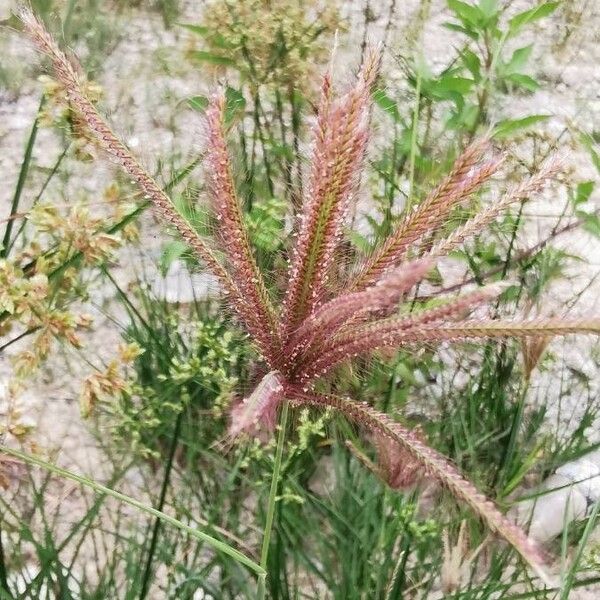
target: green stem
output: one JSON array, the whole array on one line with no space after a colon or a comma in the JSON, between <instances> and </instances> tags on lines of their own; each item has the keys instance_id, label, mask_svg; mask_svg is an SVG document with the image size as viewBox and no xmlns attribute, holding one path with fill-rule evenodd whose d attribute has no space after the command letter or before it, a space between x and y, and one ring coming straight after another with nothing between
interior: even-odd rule
<instances>
[{"instance_id":1,"label":"green stem","mask_svg":"<svg viewBox=\"0 0 600 600\"><path fill-rule=\"evenodd\" d=\"M496 473L494 485L503 490L507 483L509 478L514 474L511 470L513 460L516 452L517 438L522 425L528 388L528 382L524 382L517 401L515 408L509 436L502 459Z\"/></svg>"},{"instance_id":2,"label":"green stem","mask_svg":"<svg viewBox=\"0 0 600 600\"><path fill-rule=\"evenodd\" d=\"M262 600L265 598L266 588L266 570L272 529L275 511L276 499L281 467L284 442L288 416L289 401L284 400L280 420L276 452L272 478L268 502L267 512L260 559L260 566L264 573L258 576L258 588L257 599Z\"/></svg>"},{"instance_id":3,"label":"green stem","mask_svg":"<svg viewBox=\"0 0 600 600\"><path fill-rule=\"evenodd\" d=\"M169 486L175 453L178 445L183 418L184 411L184 407L182 407L177 417L174 429L162 483L159 501L157 505L157 510L162 511L165 503L167 491ZM142 600L146 599L151 574L153 561L160 530L161 518L155 517L151 539L141 585L139 599Z\"/></svg>"},{"instance_id":4,"label":"green stem","mask_svg":"<svg viewBox=\"0 0 600 600\"><path fill-rule=\"evenodd\" d=\"M410 159L409 164L409 196L407 204L407 212L411 209L415 194L414 186L416 155L418 143L418 129L420 109L421 91L421 71L419 67L416 72L415 103L411 135Z\"/></svg>"},{"instance_id":5,"label":"green stem","mask_svg":"<svg viewBox=\"0 0 600 600\"><path fill-rule=\"evenodd\" d=\"M8 586L7 571L5 561L4 551L2 539L2 531L0 528L0 590L4 590L10 598L10 590Z\"/></svg>"},{"instance_id":6,"label":"green stem","mask_svg":"<svg viewBox=\"0 0 600 600\"><path fill-rule=\"evenodd\" d=\"M9 248L11 235L15 217L18 210L19 205L24 186L30 166L33 149L37 135L39 120L39 115L45 101L45 96L42 96L30 134L27 142L12 201L11 208L0 250L0 258L6 258Z\"/></svg>"},{"instance_id":7,"label":"green stem","mask_svg":"<svg viewBox=\"0 0 600 600\"><path fill-rule=\"evenodd\" d=\"M64 148L45 180L40 190L34 199L29 210L37 205L53 177L55 176L58 170L70 147L70 142ZM6 248L7 256L12 247L23 231L28 221L29 215L25 214L15 235Z\"/></svg>"}]
</instances>

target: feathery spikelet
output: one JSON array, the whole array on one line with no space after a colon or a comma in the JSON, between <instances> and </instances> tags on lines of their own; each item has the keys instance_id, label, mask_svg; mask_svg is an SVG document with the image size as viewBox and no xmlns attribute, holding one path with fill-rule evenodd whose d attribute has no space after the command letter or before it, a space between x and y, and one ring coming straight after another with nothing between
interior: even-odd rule
<instances>
[{"instance_id":1,"label":"feathery spikelet","mask_svg":"<svg viewBox=\"0 0 600 600\"><path fill-rule=\"evenodd\" d=\"M600 320L575 319L575 320L538 318L530 321L508 321L492 320L464 321L460 323L454 323L417 328L414 333L414 340L425 339L436 341L483 338L517 338L547 336L563 336L577 333L582 334L600 334Z\"/></svg>"},{"instance_id":2,"label":"feathery spikelet","mask_svg":"<svg viewBox=\"0 0 600 600\"><path fill-rule=\"evenodd\" d=\"M533 372L538 364L545 350L553 338L550 336L541 336L537 337L523 338L521 341L521 348L523 359L523 365L524 377L526 381L529 381Z\"/></svg>"},{"instance_id":3,"label":"feathery spikelet","mask_svg":"<svg viewBox=\"0 0 600 600\"><path fill-rule=\"evenodd\" d=\"M461 296L443 305L404 317L386 317L402 296L424 276L437 257L443 256L495 219L506 207L535 193L556 170L552 163L427 251L420 242L445 224L450 212L484 184L498 170L501 160L483 161L488 141L476 141L464 151L447 177L361 265L342 293L331 299L327 283L350 204L356 192L367 144L371 89L377 76L380 54L374 51L368 53L355 86L339 98L334 98L330 75L325 75L315 129L311 168L298 234L292 256L281 316L275 313L249 243L235 189L222 126L223 100L213 102L207 112L207 184L219 224L218 237L228 261L223 267L210 248L176 210L170 200L106 124L83 91L79 73L30 10L21 11L24 27L41 51L48 55L73 107L101 147L118 162L148 196L164 219L175 228L220 282L232 305L268 364L268 372L251 395L233 410L229 436L274 427L277 409L285 396L297 404L333 407L374 432L381 459L395 482L400 462L419 466L472 508L490 527L512 544L543 578L541 555L536 546L446 460L415 434L365 404L312 391L315 381L346 359L382 348L397 348L408 344L502 337L544 339L578 332L600 334L600 320L540 319L525 321L460 320L466 310L490 300L501 291L496 285ZM426 256L405 264L409 252Z\"/></svg>"},{"instance_id":4,"label":"feathery spikelet","mask_svg":"<svg viewBox=\"0 0 600 600\"><path fill-rule=\"evenodd\" d=\"M413 455L403 446L388 436L376 431L373 435L373 444L377 452L378 463L379 467L378 471L383 480L393 489L402 490L409 490L418 484L423 478L423 470L421 462L415 460ZM417 437L419 432L413 430Z\"/></svg>"},{"instance_id":5,"label":"feathery spikelet","mask_svg":"<svg viewBox=\"0 0 600 600\"><path fill-rule=\"evenodd\" d=\"M497 283L482 288L453 300L442 305L411 316L390 318L352 327L334 337L322 350L319 357L313 356L314 360L306 361L309 366L308 370L299 376L300 381L305 382L329 372L336 365L349 358L384 347L393 347L415 332L422 329L424 325L443 321L455 316L462 314L467 310L484 303L499 295L507 283Z\"/></svg>"},{"instance_id":6,"label":"feathery spikelet","mask_svg":"<svg viewBox=\"0 0 600 600\"><path fill-rule=\"evenodd\" d=\"M332 101L330 81L326 79L323 86L323 95L315 129L310 178L302 212L299 233L290 266L289 283L284 301L283 322L288 333L310 312L322 298L332 263L352 197L357 188L368 137L368 121L370 105L370 93L380 57L375 53L371 53L365 62L355 85L339 99Z\"/></svg>"},{"instance_id":7,"label":"feathery spikelet","mask_svg":"<svg viewBox=\"0 0 600 600\"><path fill-rule=\"evenodd\" d=\"M365 317L369 314L385 311L395 306L403 295L413 287L417 282L421 281L426 273L434 264L428 260L417 260L383 278L373 286L362 292L351 293L339 296L326 303L304 320L302 324L292 337L286 353L288 364L296 358L300 352L309 348L313 350L318 349L324 341L351 321L355 322L358 317Z\"/></svg>"},{"instance_id":8,"label":"feathery spikelet","mask_svg":"<svg viewBox=\"0 0 600 600\"><path fill-rule=\"evenodd\" d=\"M434 258L448 255L453 250L459 247L468 239L481 232L513 204L519 201L524 200L540 192L544 185L556 175L560 168L560 161L553 160L544 165L537 173L514 188L497 201L470 219L445 238L436 243L426 255Z\"/></svg>"},{"instance_id":9,"label":"feathery spikelet","mask_svg":"<svg viewBox=\"0 0 600 600\"><path fill-rule=\"evenodd\" d=\"M138 184L143 191L153 202L157 210L166 221L174 227L205 263L208 268L219 278L227 291L235 287L228 274L220 265L206 244L176 210L171 201L112 131L83 92L79 70L58 47L55 41L45 29L43 24L27 9L20 11L20 17L27 31L40 51L50 58L55 73L65 89L72 107L79 115L102 148L117 161Z\"/></svg>"},{"instance_id":10,"label":"feathery spikelet","mask_svg":"<svg viewBox=\"0 0 600 600\"><path fill-rule=\"evenodd\" d=\"M202 261L210 272L217 277L235 312L250 331L257 334L256 308L246 297L232 277L219 262L213 252L195 230L181 215L174 206L170 199L113 132L84 93L78 68L64 54L41 22L27 9L21 9L20 17L27 31L39 50L50 58L55 74L65 88L70 103L104 151L116 160L133 179L152 202L159 215L176 230ZM261 336L256 336L254 340L262 353L268 357L273 350Z\"/></svg>"},{"instance_id":11,"label":"feathery spikelet","mask_svg":"<svg viewBox=\"0 0 600 600\"><path fill-rule=\"evenodd\" d=\"M274 430L276 423L277 409L284 396L281 374L276 371L272 371L265 375L250 395L232 408L228 434L231 438L235 438L242 432L250 433L259 431L261 429Z\"/></svg>"},{"instance_id":12,"label":"feathery spikelet","mask_svg":"<svg viewBox=\"0 0 600 600\"><path fill-rule=\"evenodd\" d=\"M579 320L571 321L555 319L548 320L538 319L534 321L465 321L454 324L436 322L422 326L404 327L400 324L396 327L389 329L385 323L380 328L378 323L362 333L347 340L343 340L337 348L325 348L323 358L308 363L309 367L294 378L305 384L328 373L336 366L345 360L384 348L396 348L417 343L425 343L451 341L466 341L476 339L511 338L521 338L547 336L562 336L580 333L600 335L600 320Z\"/></svg>"},{"instance_id":13,"label":"feathery spikelet","mask_svg":"<svg viewBox=\"0 0 600 600\"><path fill-rule=\"evenodd\" d=\"M227 257L233 278L250 311L247 325L250 332L259 342L260 347L265 349L270 362L274 363L280 349L276 319L261 273L258 268L251 249L233 179L228 151L223 131L224 123L225 97L221 95L214 98L207 109L205 117L207 142L205 164L205 174L207 185L219 226L218 232L222 247Z\"/></svg>"},{"instance_id":14,"label":"feathery spikelet","mask_svg":"<svg viewBox=\"0 0 600 600\"><path fill-rule=\"evenodd\" d=\"M379 250L374 253L361 268L356 279L351 285L351 289L359 289L378 279L387 270L400 262L411 248L413 244L441 225L455 206L463 202L489 180L502 164L502 159L493 160L478 166L488 145L487 140L475 141L460 157L451 172L445 179L390 235Z\"/></svg>"}]
</instances>

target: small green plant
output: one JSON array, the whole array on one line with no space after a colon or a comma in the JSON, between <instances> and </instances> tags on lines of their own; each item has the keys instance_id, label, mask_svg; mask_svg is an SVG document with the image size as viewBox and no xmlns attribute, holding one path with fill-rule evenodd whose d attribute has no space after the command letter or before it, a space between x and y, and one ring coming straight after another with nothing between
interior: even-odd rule
<instances>
[{"instance_id":1,"label":"small green plant","mask_svg":"<svg viewBox=\"0 0 600 600\"><path fill-rule=\"evenodd\" d=\"M226 0L214 0L207 5L201 25L187 25L187 29L203 37L205 50L193 50L191 57L198 61L218 67L231 67L238 72L241 79L255 89L265 85L284 90L296 88L301 89L313 80L310 71L311 61L322 62L328 56L328 40L342 24L338 7L335 2L286 0L274 4L261 0L243 0L233 3Z\"/></svg>"},{"instance_id":2,"label":"small green plant","mask_svg":"<svg viewBox=\"0 0 600 600\"><path fill-rule=\"evenodd\" d=\"M557 169L550 165L485 207L452 232L432 240L433 234L443 228L453 210L464 204L501 167L499 159L486 160L487 143L476 141L461 154L447 177L395 226L371 254L352 265L338 260L347 217L358 188L367 143L372 92L377 78L379 56L374 52L367 53L356 83L343 95L335 96L330 75L324 77L307 183L285 285L277 296L269 290L254 255L234 182L225 136L226 99L222 95L211 101L206 112L206 167L207 190L216 224L215 242L210 243L200 236L106 124L84 93L79 74L32 13L24 11L21 18L38 47L48 55L71 103L98 142L128 172L163 216L218 279L231 310L245 327L262 363L254 389L232 413L230 436L274 429L281 408L281 418L259 570L259 593L264 596L267 563L289 405L332 408L371 431L386 456L384 463L396 470L398 457L408 458L474 510L496 532L505 538L543 576L541 554L535 545L441 455L427 445L419 435L364 402L359 402L336 393L335 370L342 364L377 351L466 339L535 338L583 332L600 333L600 323L594 319L541 319L517 320L464 318L464 313L498 296L502 287L492 285L409 312L403 302L408 292L426 276L440 257L445 256L494 221L506 208L535 194ZM281 301L281 311L274 308Z\"/></svg>"}]
</instances>

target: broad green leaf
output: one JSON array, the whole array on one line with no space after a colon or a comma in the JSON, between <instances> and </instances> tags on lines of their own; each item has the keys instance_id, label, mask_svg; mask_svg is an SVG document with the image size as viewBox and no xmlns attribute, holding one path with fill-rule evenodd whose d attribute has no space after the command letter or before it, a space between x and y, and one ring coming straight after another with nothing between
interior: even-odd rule
<instances>
[{"instance_id":1,"label":"broad green leaf","mask_svg":"<svg viewBox=\"0 0 600 600\"><path fill-rule=\"evenodd\" d=\"M559 7L559 2L546 2L531 9L522 12L513 17L509 22L509 28L508 37L514 37L521 29L521 28L530 23L545 17L553 13Z\"/></svg>"},{"instance_id":2,"label":"broad green leaf","mask_svg":"<svg viewBox=\"0 0 600 600\"><path fill-rule=\"evenodd\" d=\"M205 110L208 105L209 101L207 97L202 95L197 95L187 99L187 104L193 109L202 112Z\"/></svg>"},{"instance_id":3,"label":"broad green leaf","mask_svg":"<svg viewBox=\"0 0 600 600\"><path fill-rule=\"evenodd\" d=\"M452 113L446 124L450 129L457 130L465 129L470 131L475 126L479 113L479 108L477 104L465 102L463 106L458 106L456 111Z\"/></svg>"},{"instance_id":4,"label":"broad green leaf","mask_svg":"<svg viewBox=\"0 0 600 600\"><path fill-rule=\"evenodd\" d=\"M462 52L461 57L465 66L473 76L473 80L476 82L480 81L481 77L481 62L479 57L470 49L466 49Z\"/></svg>"},{"instance_id":5,"label":"broad green leaf","mask_svg":"<svg viewBox=\"0 0 600 600\"><path fill-rule=\"evenodd\" d=\"M519 72L527 63L530 57L531 53L533 49L533 44L520 48L514 51L509 61L505 64L503 69L506 74L511 74Z\"/></svg>"},{"instance_id":6,"label":"broad green leaf","mask_svg":"<svg viewBox=\"0 0 600 600\"><path fill-rule=\"evenodd\" d=\"M576 190L573 200L575 206L582 204L588 201L594 189L595 185L595 181L587 181L578 184Z\"/></svg>"},{"instance_id":7,"label":"broad green leaf","mask_svg":"<svg viewBox=\"0 0 600 600\"><path fill-rule=\"evenodd\" d=\"M461 94L465 94L469 92L473 84L473 80L464 77L460 77L449 75L444 75L438 80L436 88L439 92L455 92Z\"/></svg>"},{"instance_id":8,"label":"broad green leaf","mask_svg":"<svg viewBox=\"0 0 600 600\"><path fill-rule=\"evenodd\" d=\"M505 77L505 80L510 82L517 86L533 92L539 89L540 87L539 83L534 79L527 75L519 73L515 73Z\"/></svg>"},{"instance_id":9,"label":"broad green leaf","mask_svg":"<svg viewBox=\"0 0 600 600\"><path fill-rule=\"evenodd\" d=\"M509 119L499 122L494 130L493 137L500 139L508 137L514 133L522 130L549 119L551 115L531 115L526 117L518 119Z\"/></svg>"},{"instance_id":10,"label":"broad green leaf","mask_svg":"<svg viewBox=\"0 0 600 600\"><path fill-rule=\"evenodd\" d=\"M469 25L476 28L481 26L486 20L486 16L479 7L467 3L460 0L447 0L449 7L461 21L464 25Z\"/></svg>"},{"instance_id":11,"label":"broad green leaf","mask_svg":"<svg viewBox=\"0 0 600 600\"><path fill-rule=\"evenodd\" d=\"M592 234L595 238L600 238L600 216L596 214L584 212L585 211L576 211L576 215L582 222L582 226L584 230Z\"/></svg>"},{"instance_id":12,"label":"broad green leaf","mask_svg":"<svg viewBox=\"0 0 600 600\"><path fill-rule=\"evenodd\" d=\"M400 122L400 115L397 104L394 100L387 95L384 90L378 89L373 92L372 96L375 103L385 112L392 117L395 122Z\"/></svg>"},{"instance_id":13,"label":"broad green leaf","mask_svg":"<svg viewBox=\"0 0 600 600\"><path fill-rule=\"evenodd\" d=\"M448 29L459 32L463 34L476 41L478 40L479 36L479 32L472 28L468 28L458 24L449 22L445 22L443 25Z\"/></svg>"},{"instance_id":14,"label":"broad green leaf","mask_svg":"<svg viewBox=\"0 0 600 600\"><path fill-rule=\"evenodd\" d=\"M485 15L485 17L489 19L496 16L498 12L498 0L479 0L479 8L481 12Z\"/></svg>"}]
</instances>

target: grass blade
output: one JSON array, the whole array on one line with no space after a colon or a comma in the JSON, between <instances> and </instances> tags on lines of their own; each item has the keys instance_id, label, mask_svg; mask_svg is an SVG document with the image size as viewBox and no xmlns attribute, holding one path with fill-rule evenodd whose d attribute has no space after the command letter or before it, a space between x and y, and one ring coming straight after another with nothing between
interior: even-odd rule
<instances>
[{"instance_id":1,"label":"grass blade","mask_svg":"<svg viewBox=\"0 0 600 600\"><path fill-rule=\"evenodd\" d=\"M217 539L202 531L185 524L177 519L120 492L111 489L88 478L57 466L27 453L0 445L0 452L21 460L29 464L37 466L61 477L74 481L99 493L105 494L163 521L184 532L192 537L202 541L247 567L259 576L266 574L266 570L248 557L231 546Z\"/></svg>"}]
</instances>

